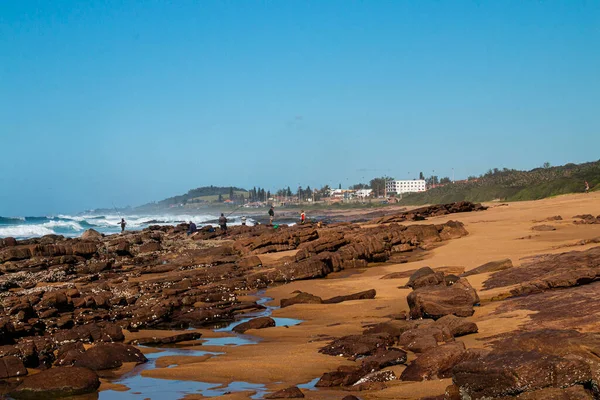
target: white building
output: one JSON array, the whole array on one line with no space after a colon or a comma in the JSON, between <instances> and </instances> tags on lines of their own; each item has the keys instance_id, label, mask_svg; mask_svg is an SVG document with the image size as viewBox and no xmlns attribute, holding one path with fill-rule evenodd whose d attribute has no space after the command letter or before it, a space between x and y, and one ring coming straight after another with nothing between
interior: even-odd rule
<instances>
[{"instance_id":1,"label":"white building","mask_svg":"<svg viewBox=\"0 0 600 400\"><path fill-rule=\"evenodd\" d=\"M394 193L401 194L399 193L421 192L426 191L426 184L425 180L396 180L392 181L386 181L386 189L388 193Z\"/></svg>"},{"instance_id":2,"label":"white building","mask_svg":"<svg viewBox=\"0 0 600 400\"><path fill-rule=\"evenodd\" d=\"M361 198L366 198L370 196L373 191L372 189L360 189L355 192L356 197Z\"/></svg>"}]
</instances>

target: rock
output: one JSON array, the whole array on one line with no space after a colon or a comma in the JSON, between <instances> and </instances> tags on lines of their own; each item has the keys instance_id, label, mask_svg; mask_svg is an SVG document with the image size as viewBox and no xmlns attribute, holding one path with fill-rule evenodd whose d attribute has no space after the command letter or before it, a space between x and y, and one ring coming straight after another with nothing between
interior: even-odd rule
<instances>
[{"instance_id":1,"label":"rock","mask_svg":"<svg viewBox=\"0 0 600 400\"><path fill-rule=\"evenodd\" d=\"M100 240L102 239L103 235L97 231L93 229L88 229L81 235L81 239L84 240L89 240L93 241Z\"/></svg>"},{"instance_id":2,"label":"rock","mask_svg":"<svg viewBox=\"0 0 600 400\"><path fill-rule=\"evenodd\" d=\"M411 329L414 329L421 325L431 323L433 322L429 320L408 320L402 319L400 320L394 320L374 325L365 330L363 334L386 334L395 339L399 338L403 333Z\"/></svg>"},{"instance_id":3,"label":"rock","mask_svg":"<svg viewBox=\"0 0 600 400\"><path fill-rule=\"evenodd\" d=\"M322 301L325 304L335 304L346 301L355 300L374 299L376 295L376 291L377 290L373 289L368 290L348 295L336 296Z\"/></svg>"},{"instance_id":4,"label":"rock","mask_svg":"<svg viewBox=\"0 0 600 400\"><path fill-rule=\"evenodd\" d=\"M95 392L101 384L96 373L87 368L73 367L56 367L41 372L37 374L26 377L21 385L20 385L9 394L16 399L48 399L52 398L72 396Z\"/></svg>"},{"instance_id":5,"label":"rock","mask_svg":"<svg viewBox=\"0 0 600 400\"><path fill-rule=\"evenodd\" d=\"M162 247L160 243L152 241L141 245L139 246L138 251L141 253L148 253L160 251L162 250Z\"/></svg>"},{"instance_id":6,"label":"rock","mask_svg":"<svg viewBox=\"0 0 600 400\"><path fill-rule=\"evenodd\" d=\"M355 383L360 379L376 370L372 365L366 364L363 363L360 367L355 365L349 366L341 366L335 371L325 373L314 386L316 387L330 387L349 386Z\"/></svg>"},{"instance_id":7,"label":"rock","mask_svg":"<svg viewBox=\"0 0 600 400\"><path fill-rule=\"evenodd\" d=\"M366 375L361 378L356 382L352 385L355 386L361 385L363 384L373 382L385 382L395 380L397 380L397 376L393 373L395 372L388 370L383 371L376 371Z\"/></svg>"},{"instance_id":8,"label":"rock","mask_svg":"<svg viewBox=\"0 0 600 400\"><path fill-rule=\"evenodd\" d=\"M536 293L557 288L563 288L588 284L600 279L600 245L584 251L574 251L558 254L552 254L536 257L530 262L524 263L517 267L497 272L491 275L484 283L484 289L491 289L504 286L519 285L515 289L511 289L509 293L513 296L519 296L527 294Z\"/></svg>"},{"instance_id":9,"label":"rock","mask_svg":"<svg viewBox=\"0 0 600 400\"><path fill-rule=\"evenodd\" d=\"M479 266L462 274L461 276L464 277L477 274L484 273L494 272L503 270L508 269L513 267L512 261L509 259L502 259L504 260L493 261Z\"/></svg>"},{"instance_id":10,"label":"rock","mask_svg":"<svg viewBox=\"0 0 600 400\"><path fill-rule=\"evenodd\" d=\"M0 379L6 379L6 378L23 376L27 375L28 372L20 358L13 356L6 356L0 358Z\"/></svg>"},{"instance_id":11,"label":"rock","mask_svg":"<svg viewBox=\"0 0 600 400\"><path fill-rule=\"evenodd\" d=\"M510 351L494 351L480 359L461 362L454 367L452 374L454 384L458 386L463 397L468 396L473 399L480 399L486 397L492 398L506 396L513 396L519 393L552 387L561 388L577 385L593 386L593 381L590 366L580 359L569 359L558 356L532 351L508 350Z\"/></svg>"},{"instance_id":12,"label":"rock","mask_svg":"<svg viewBox=\"0 0 600 400\"><path fill-rule=\"evenodd\" d=\"M179 343L179 342L197 340L203 335L199 332L191 332L189 333L184 333L171 336L167 337L157 337L137 339L132 342L133 344L142 345L159 345Z\"/></svg>"},{"instance_id":13,"label":"rock","mask_svg":"<svg viewBox=\"0 0 600 400\"><path fill-rule=\"evenodd\" d=\"M262 261L259 257L254 255L255 256L251 256L245 257L237 261L236 264L241 268L249 268L247 269L258 267L262 265Z\"/></svg>"},{"instance_id":14,"label":"rock","mask_svg":"<svg viewBox=\"0 0 600 400\"><path fill-rule=\"evenodd\" d=\"M73 365L79 356L80 358L82 354L84 354L86 350L81 342L77 342L73 343L69 343L62 346L58 349L55 364L57 366L68 366Z\"/></svg>"},{"instance_id":15,"label":"rock","mask_svg":"<svg viewBox=\"0 0 600 400\"><path fill-rule=\"evenodd\" d=\"M453 315L447 315L442 317L435 321L435 326L445 327L449 330L452 336L456 337L478 332L478 326L473 322L469 321L464 318L457 317Z\"/></svg>"},{"instance_id":16,"label":"rock","mask_svg":"<svg viewBox=\"0 0 600 400\"><path fill-rule=\"evenodd\" d=\"M281 299L280 303L281 309L295 304L322 304L323 300L319 297L305 292L301 292L294 297L286 299Z\"/></svg>"},{"instance_id":17,"label":"rock","mask_svg":"<svg viewBox=\"0 0 600 400\"><path fill-rule=\"evenodd\" d=\"M594 399L593 395L582 386L576 385L564 389L558 388L549 388L523 393L517 396L516 399L521 400L590 400Z\"/></svg>"},{"instance_id":18,"label":"rock","mask_svg":"<svg viewBox=\"0 0 600 400\"><path fill-rule=\"evenodd\" d=\"M335 356L353 357L371 355L379 348L385 348L393 344L393 340L389 337L376 334L366 334L364 335L356 335L346 336L335 340L319 350L320 353Z\"/></svg>"},{"instance_id":19,"label":"rock","mask_svg":"<svg viewBox=\"0 0 600 400\"><path fill-rule=\"evenodd\" d=\"M451 374L452 368L460 362L465 352L465 348L464 343L458 341L429 349L414 360L401 374L400 379L406 381L417 381L448 378Z\"/></svg>"},{"instance_id":20,"label":"rock","mask_svg":"<svg viewBox=\"0 0 600 400\"><path fill-rule=\"evenodd\" d=\"M17 246L17 241L15 238L11 237L6 237L2 239L0 239L0 248L5 247L10 247Z\"/></svg>"},{"instance_id":21,"label":"rock","mask_svg":"<svg viewBox=\"0 0 600 400\"><path fill-rule=\"evenodd\" d=\"M488 208L477 203L477 204L469 202L464 201L460 202L422 207L398 214L374 219L370 222L377 224L380 224L396 222L413 221L425 220L427 217L445 215L453 213L480 211L485 210Z\"/></svg>"},{"instance_id":22,"label":"rock","mask_svg":"<svg viewBox=\"0 0 600 400\"><path fill-rule=\"evenodd\" d=\"M415 289L426 286L430 286L437 285L444 282L444 272L436 272L429 267L422 267L415 272L411 275L408 282L406 286Z\"/></svg>"},{"instance_id":23,"label":"rock","mask_svg":"<svg viewBox=\"0 0 600 400\"><path fill-rule=\"evenodd\" d=\"M531 230L536 231L554 231L557 229L553 226L549 225L536 225L531 228Z\"/></svg>"},{"instance_id":24,"label":"rock","mask_svg":"<svg viewBox=\"0 0 600 400\"><path fill-rule=\"evenodd\" d=\"M461 317L467 317L473 315L474 311L472 306L479 303L479 298L476 292L465 278L461 278L460 280L451 286L438 285L436 286L426 286L415 290L408 295L407 299L410 309L410 315L412 319L423 318L430 318L437 319L443 316L452 314Z\"/></svg>"},{"instance_id":25,"label":"rock","mask_svg":"<svg viewBox=\"0 0 600 400\"><path fill-rule=\"evenodd\" d=\"M280 390L274 393L264 396L265 399L270 399L291 398L303 398L305 397L301 390L297 387L296 386L292 386L285 389Z\"/></svg>"},{"instance_id":26,"label":"rock","mask_svg":"<svg viewBox=\"0 0 600 400\"><path fill-rule=\"evenodd\" d=\"M415 353L421 353L438 346L439 343L443 343L455 340L454 339L448 328L444 326L439 326L427 325L427 326L411 329L403 333L398 340L398 345Z\"/></svg>"},{"instance_id":27,"label":"rock","mask_svg":"<svg viewBox=\"0 0 600 400\"><path fill-rule=\"evenodd\" d=\"M80 356L76 358L74 365L78 367L84 367L95 371L116 368L121 366L123 362L134 362L140 364L147 362L147 358L137 349L131 345L127 345L114 343L108 343L104 344L99 344L90 348Z\"/></svg>"},{"instance_id":28,"label":"rock","mask_svg":"<svg viewBox=\"0 0 600 400\"><path fill-rule=\"evenodd\" d=\"M362 363L376 363L379 369L382 369L390 366L402 364L406 363L407 357L407 353L404 351L393 347L387 348L379 347L381 348L377 348L373 354L362 359Z\"/></svg>"},{"instance_id":29,"label":"rock","mask_svg":"<svg viewBox=\"0 0 600 400\"><path fill-rule=\"evenodd\" d=\"M342 400L361 400L355 396L351 395L348 395L344 397L343 396Z\"/></svg>"},{"instance_id":30,"label":"rock","mask_svg":"<svg viewBox=\"0 0 600 400\"><path fill-rule=\"evenodd\" d=\"M262 329L276 326L275 325L275 320L269 317L259 317L235 326L232 330L237 333L243 333L250 329Z\"/></svg>"}]
</instances>

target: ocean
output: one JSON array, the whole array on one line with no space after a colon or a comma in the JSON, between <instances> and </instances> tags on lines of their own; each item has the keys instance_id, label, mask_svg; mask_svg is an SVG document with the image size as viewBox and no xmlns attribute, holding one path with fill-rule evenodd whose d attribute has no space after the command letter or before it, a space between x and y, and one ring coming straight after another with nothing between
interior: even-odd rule
<instances>
[{"instance_id":1,"label":"ocean","mask_svg":"<svg viewBox=\"0 0 600 400\"><path fill-rule=\"evenodd\" d=\"M68 237L77 237L90 228L106 234L118 233L121 229L119 224L122 217L127 221L126 230L140 230L152 225L176 225L183 222L193 221L199 228L206 225L217 225L219 214L213 214L207 214L189 215L185 214L145 215L65 215L34 217L0 217L0 238L11 237L23 239L53 234L62 235ZM229 215L228 220L228 225L241 225L241 215ZM254 220L248 216L247 225L253 225Z\"/></svg>"}]
</instances>

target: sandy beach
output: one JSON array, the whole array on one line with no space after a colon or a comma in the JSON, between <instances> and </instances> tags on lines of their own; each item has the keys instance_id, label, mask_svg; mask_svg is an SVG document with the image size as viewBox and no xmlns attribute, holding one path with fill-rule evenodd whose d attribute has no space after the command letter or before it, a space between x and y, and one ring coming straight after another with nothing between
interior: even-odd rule
<instances>
[{"instance_id":1,"label":"sandy beach","mask_svg":"<svg viewBox=\"0 0 600 400\"><path fill-rule=\"evenodd\" d=\"M508 258L517 266L530 257L542 254L553 254L573 250L583 250L599 245L594 243L578 245L579 241L600 237L600 225L574 225L572 217L578 214L600 214L600 194L571 195L537 201L503 204L487 204L490 208L484 212L436 217L415 224L441 223L455 218L464 223L469 236L449 241L429 252L423 261L369 267L349 276L338 277L333 274L324 279L298 281L268 289L266 294L274 299L272 303L278 306L280 299L292 297L294 291L304 291L324 298L374 288L377 292L376 299L351 301L335 304L299 304L275 311L273 316L301 319L302 323L296 326L256 330L247 332L262 339L257 345L217 349L225 355L191 362L187 360L172 368L158 368L143 373L148 376L167 379L209 380L220 383L239 381L261 383L274 390L293 385L304 384L341 365L353 363L344 359L317 353L329 338L360 333L367 326L391 320L390 315L409 310L406 298L411 289L398 288L407 283L408 279L380 279L391 273L415 270L424 266L436 267L455 266L469 270L490 261ZM534 311L522 310L500 313L495 312L502 301L490 301L509 288L483 291L483 283L490 274L469 276L469 281L478 292L481 299L481 305L469 319L478 325L478 333L466 336L463 340L468 348L486 348L490 338L514 331L531 322L530 316ZM420 382L387 381L385 389L361 391L359 397L367 399L411 399L442 394L451 379ZM305 397L317 399L341 398L349 392L329 389L304 391ZM532 227L546 222L539 222L560 214L563 219L549 223L557 229L550 231L532 231ZM277 260L277 252L261 257L266 265ZM399 376L405 366L393 366L392 370ZM250 398L248 394L238 393L234 398Z\"/></svg>"}]
</instances>

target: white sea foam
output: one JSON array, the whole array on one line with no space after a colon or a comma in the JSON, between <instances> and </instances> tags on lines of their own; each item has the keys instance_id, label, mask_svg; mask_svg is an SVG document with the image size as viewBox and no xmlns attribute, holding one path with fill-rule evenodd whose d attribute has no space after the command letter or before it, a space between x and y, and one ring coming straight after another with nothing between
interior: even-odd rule
<instances>
[{"instance_id":1,"label":"white sea foam","mask_svg":"<svg viewBox=\"0 0 600 400\"><path fill-rule=\"evenodd\" d=\"M42 236L55 233L54 231L43 226L39 225L16 225L14 226L0 227L0 237L6 237L25 238Z\"/></svg>"},{"instance_id":2,"label":"white sea foam","mask_svg":"<svg viewBox=\"0 0 600 400\"><path fill-rule=\"evenodd\" d=\"M75 231L79 231L83 230L83 227L78 223L74 221L61 221L53 220L42 224L41 226L47 228L65 228L70 229ZM37 226L35 225L30 225L33 226Z\"/></svg>"}]
</instances>

